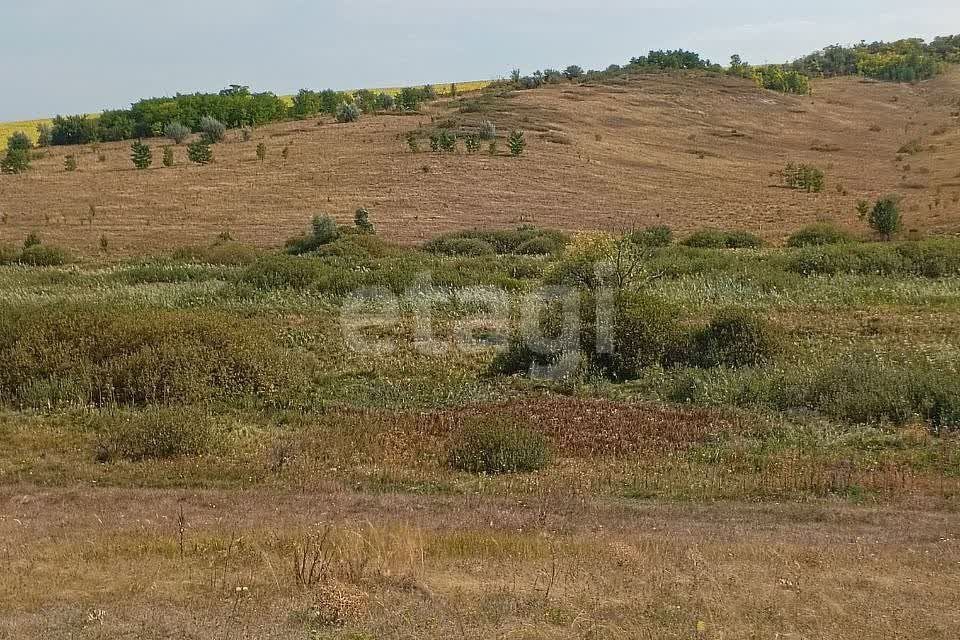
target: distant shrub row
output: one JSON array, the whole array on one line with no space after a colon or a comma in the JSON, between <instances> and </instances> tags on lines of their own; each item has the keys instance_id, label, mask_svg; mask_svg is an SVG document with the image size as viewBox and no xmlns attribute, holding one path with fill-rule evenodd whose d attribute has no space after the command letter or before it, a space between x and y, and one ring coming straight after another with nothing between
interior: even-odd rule
<instances>
[{"instance_id":1,"label":"distant shrub row","mask_svg":"<svg viewBox=\"0 0 960 640\"><path fill-rule=\"evenodd\" d=\"M432 87L405 88L396 96L368 91L348 92L300 90L289 107L283 99L269 92L253 93L246 86L234 85L217 93L178 94L172 97L144 99L133 104L130 109L106 110L98 116L77 115L56 117L43 141L56 146L166 136L180 143L191 132L207 132L203 125L203 118L211 118L230 128L256 126L291 118L302 118L324 113L335 116L346 106L351 116L355 113L395 109L415 112L424 101L437 97Z\"/></svg>"}]
</instances>

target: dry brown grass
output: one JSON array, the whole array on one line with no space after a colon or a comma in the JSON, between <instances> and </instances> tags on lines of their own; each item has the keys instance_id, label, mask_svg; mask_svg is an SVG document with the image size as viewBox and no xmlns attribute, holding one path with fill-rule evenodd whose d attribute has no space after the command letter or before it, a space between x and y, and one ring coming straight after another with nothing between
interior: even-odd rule
<instances>
[{"instance_id":1,"label":"dry brown grass","mask_svg":"<svg viewBox=\"0 0 960 640\"><path fill-rule=\"evenodd\" d=\"M795 97L760 91L749 82L723 77L643 76L623 85L558 86L481 101L480 112L461 114L448 99L437 104L432 115L470 126L491 118L504 136L512 126L529 130L527 155L518 160L507 157L503 143L500 156L413 154L407 148L403 133L430 122L431 115L371 117L347 126L306 120L263 127L244 143L236 132L215 149L217 163L203 168L189 165L182 147L175 148L177 167L134 171L128 143L102 145L103 163L86 147L79 156L79 172L63 172L63 157L77 149L52 149L28 175L0 177L0 211L8 215L0 237L16 242L34 229L48 239L93 255L103 234L117 252L130 254L204 242L227 229L238 239L270 247L299 232L311 215L325 211L347 221L359 205L369 208L381 233L411 244L450 229L530 223L574 229L669 224L684 232L707 226L747 229L774 240L825 215L856 227L855 201L903 189L895 155L905 141L927 141L949 116L950 105L941 98L960 87L960 70L930 81L916 85L864 83L853 77L818 81L812 97ZM935 188L949 183L960 167L956 129L938 136L936 152L926 148L910 161L931 171L924 183L906 191L907 203L928 203ZM776 187L769 174L789 161L813 163L827 170L827 189L821 194L800 194ZM959 209L948 201L946 207L910 213L909 226L923 230L956 231ZM256 160L256 147L265 142L269 159L262 165ZM90 204L96 205L97 219L86 224ZM289 159L280 158L289 145Z\"/></svg>"},{"instance_id":2,"label":"dry brown grass","mask_svg":"<svg viewBox=\"0 0 960 640\"><path fill-rule=\"evenodd\" d=\"M530 504L476 497L432 498L392 495L322 494L284 495L262 492L166 492L111 489L45 490L9 487L0 496L6 569L0 578L0 633L6 637L271 638L478 638L501 637L544 638L727 638L731 637L894 638L951 638L959 631L958 550L952 534L960 523L953 512L816 505L643 506L593 501ZM324 582L310 589L298 584L291 566L296 540L318 523L334 523L344 559ZM181 506L185 515L184 554L180 554L176 520Z\"/></svg>"}]
</instances>

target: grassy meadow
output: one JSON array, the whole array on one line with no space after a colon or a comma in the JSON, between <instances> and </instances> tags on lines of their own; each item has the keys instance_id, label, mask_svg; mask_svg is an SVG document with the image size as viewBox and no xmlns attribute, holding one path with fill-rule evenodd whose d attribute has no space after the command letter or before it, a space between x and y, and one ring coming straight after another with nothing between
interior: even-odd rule
<instances>
[{"instance_id":1,"label":"grassy meadow","mask_svg":"<svg viewBox=\"0 0 960 640\"><path fill-rule=\"evenodd\" d=\"M659 224L611 232L558 230L519 221L466 230L425 217L380 219L383 202L345 218L295 216L301 232L281 244L261 234L280 233L275 203L255 208L264 224L234 214L243 207L212 190L257 183L274 196L265 176L311 172L299 185L310 198L323 191L315 159L338 143L391 159L391 173L422 181L486 169L509 177L544 147L576 147L502 131L447 126L454 110L499 118L510 106L500 89L443 104L430 123L369 114L362 126L389 137L388 151L347 136L354 122L308 127L300 120L233 134L215 145L219 165L170 163L136 172L129 165L127 142L86 154L80 171L45 158L8 184L60 195L94 177L138 191L99 207L85 200L76 223L42 205L36 218L0 214L0 384L0 638L262 638L315 640L722 638L928 638L954 638L960 628L960 511L960 237L914 229L885 240L859 226L819 222L772 242L732 224L681 232ZM232 210L230 219L183 218L187 205L160 210L144 188L154 178L209 217L203 192ZM760 188L797 201L819 196L765 183ZM353 166L364 184L375 183L366 154ZM314 148L273 139L327 135ZM429 226L416 243L391 227ZM128 242L156 224L150 245ZM325 194L326 210L352 211ZM432 191L402 190L414 204ZM900 203L881 199L866 217ZM515 186L539 195L540 181ZM453 188L429 197L445 204ZM509 116L530 125L522 107ZM464 93L487 83L457 83ZM470 153L455 154L459 134ZM252 177L230 172L244 164Z\"/></svg>"},{"instance_id":2,"label":"grassy meadow","mask_svg":"<svg viewBox=\"0 0 960 640\"><path fill-rule=\"evenodd\" d=\"M614 377L597 365L561 365L543 375L503 373L529 293L594 273L597 246L619 246L612 236L574 237L543 230L452 235L418 248L401 248L374 234L345 229L302 255L260 250L226 239L149 258L113 260L108 253L77 260L42 243L24 251L8 246L0 273L0 404L0 483L18 519L0 522L13 547L0 590L9 594L0 630L15 633L110 637L151 621L139 637L200 636L224 625L239 637L327 638L436 637L464 629L479 636L620 638L666 632L675 637L725 637L755 630L840 637L875 616L847 593L882 593L890 616L927 596L920 573L951 574L941 563L957 556L953 544L925 539L951 516L960 486L960 455L955 434L960 283L960 242L949 240L759 249L700 249L677 245L638 249L641 263L629 288L659 314L666 304L676 313L631 325L629 343L655 349L664 325L675 322L678 336L695 336L718 312L762 318L777 350L748 366L708 366L690 354L673 364L647 362L629 377ZM789 612L771 589L799 597L812 610L842 601L836 615L821 619ZM726 541L725 518L740 516L764 524L738 541ZM953 625L921 607L912 620L930 638ZM507 309L491 314L477 291L506 291ZM66 534L29 536L51 518L63 518ZM865 531L877 541L856 553L841 540ZM530 469L499 474L492 466L508 458ZM905 543L925 550L908 564L897 554ZM68 606L49 611L52 594L74 593ZM769 613L757 617L743 607L759 598ZM292 240L287 251L300 251L317 237ZM100 515L92 500L108 500L114 513ZM860 553L873 553L870 565L855 569ZM165 607L192 613L161 616ZM881 587L880 575L901 577ZM356 293L375 286L380 297Z\"/></svg>"}]
</instances>

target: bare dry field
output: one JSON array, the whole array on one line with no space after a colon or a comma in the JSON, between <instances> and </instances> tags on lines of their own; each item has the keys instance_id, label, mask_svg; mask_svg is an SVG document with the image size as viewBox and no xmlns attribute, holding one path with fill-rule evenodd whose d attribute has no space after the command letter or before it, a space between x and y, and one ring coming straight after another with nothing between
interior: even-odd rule
<instances>
[{"instance_id":1,"label":"bare dry field","mask_svg":"<svg viewBox=\"0 0 960 640\"><path fill-rule=\"evenodd\" d=\"M357 207L367 207L384 236L413 244L447 230L485 226L507 227L527 223L567 229L619 229L665 223L682 232L707 226L746 229L774 241L812 220L829 219L863 232L854 209L857 200L896 192L905 198L907 230L953 232L960 228L960 156L957 93L960 71L955 70L934 80L914 85L880 83L849 77L815 82L813 96L795 97L759 90L751 82L734 78L660 74L609 85L559 85L487 99L477 110L446 98L420 116L377 116L342 125L311 120L261 127L247 143L232 131L228 141L215 147L216 163L203 168L189 164L184 147L175 148L177 166L165 169L160 162L160 141L154 141L154 167L145 172L133 169L128 143L104 144L96 154L89 148L53 148L24 176L0 176L0 241L17 242L30 232L88 255L94 254L103 235L118 255L161 251L177 245L207 241L223 231L260 246L277 246L320 211L348 221ZM527 131L528 151L520 160L509 157L501 140L499 155L411 153L403 139L406 131L449 120L456 126L470 127L489 117L503 136L514 126ZM827 171L827 189L818 195L781 189L773 173L790 161L814 163ZM79 171L63 171L66 154L78 154ZM269 156L262 165L256 160L256 146L265 143ZM918 143L914 154L898 153L903 144Z\"/></svg>"},{"instance_id":2,"label":"bare dry field","mask_svg":"<svg viewBox=\"0 0 960 640\"><path fill-rule=\"evenodd\" d=\"M954 638L960 626L960 580L956 513L898 507L856 508L839 505L644 505L610 502L493 500L468 496L448 498L342 493L188 492L112 489L39 490L32 487L5 487L0 496L0 521L5 565L0 582L0 638L26 638L570 638ZM295 567L300 552L320 549L325 586L304 586Z\"/></svg>"}]
</instances>

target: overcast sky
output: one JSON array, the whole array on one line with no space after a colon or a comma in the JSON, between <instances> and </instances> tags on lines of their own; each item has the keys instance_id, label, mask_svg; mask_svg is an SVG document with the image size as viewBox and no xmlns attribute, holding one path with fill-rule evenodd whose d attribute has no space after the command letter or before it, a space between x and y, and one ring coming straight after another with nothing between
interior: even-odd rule
<instances>
[{"instance_id":1,"label":"overcast sky","mask_svg":"<svg viewBox=\"0 0 960 640\"><path fill-rule=\"evenodd\" d=\"M222 88L234 82L283 94L305 87L339 89L433 83L502 77L517 66L525 71L574 64L599 69L657 48L690 48L724 64L733 52L754 63L787 61L831 43L960 33L960 2L916 0L765 2L682 0L653 2L618 0L493 0L461 7L453 0L169 0L162 2L135 0L3 0L4 27L0 33L0 67L4 84L0 99L0 120L24 119L62 113L95 112L110 107L125 107L136 98Z\"/></svg>"}]
</instances>

